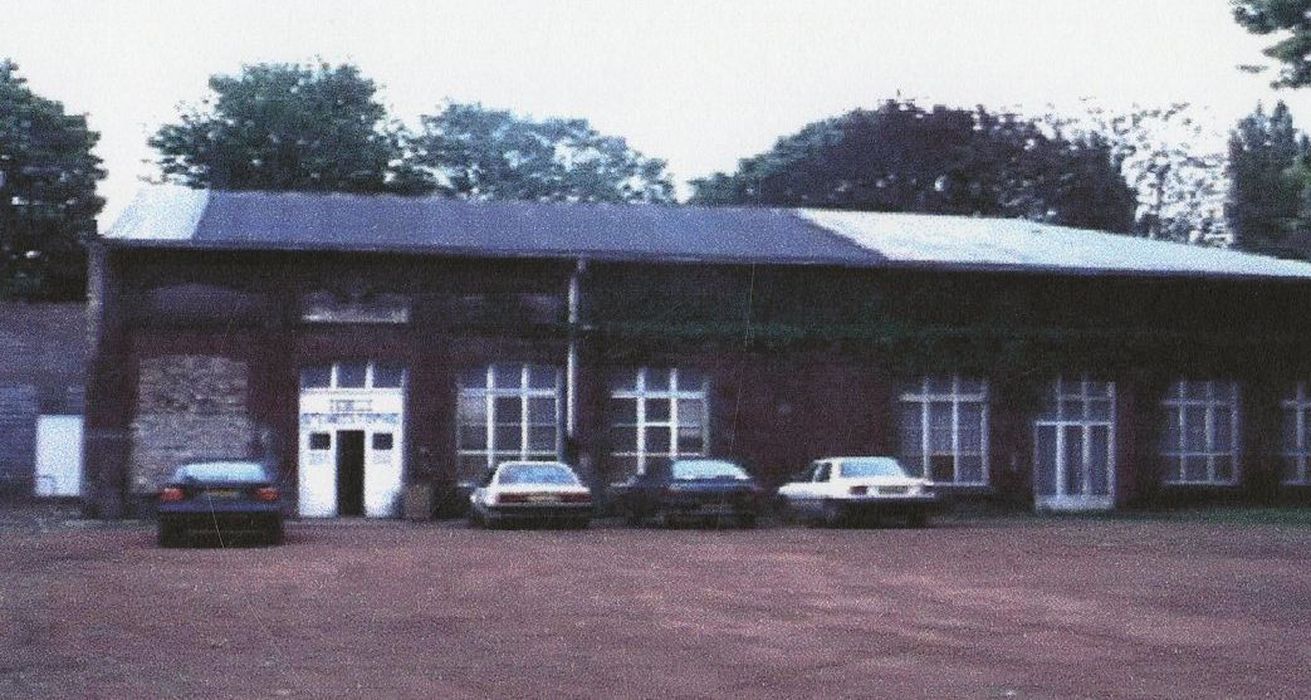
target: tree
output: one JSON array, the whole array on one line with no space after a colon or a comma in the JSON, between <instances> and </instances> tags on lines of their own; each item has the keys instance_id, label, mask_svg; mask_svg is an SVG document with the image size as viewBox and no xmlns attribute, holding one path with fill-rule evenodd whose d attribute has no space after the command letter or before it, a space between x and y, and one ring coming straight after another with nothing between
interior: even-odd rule
<instances>
[{"instance_id":1,"label":"tree","mask_svg":"<svg viewBox=\"0 0 1311 700\"><path fill-rule=\"evenodd\" d=\"M1117 113L1091 102L1085 102L1083 112L1073 115L1047 114L1042 119L1053 132L1100 138L1108 145L1127 183L1134 189L1138 203L1134 233L1153 239L1210 243L1227 239L1224 212L1226 186L1222 133L1206 125L1205 119L1188 103L1177 103L1162 107L1135 107L1127 113Z\"/></svg>"},{"instance_id":2,"label":"tree","mask_svg":"<svg viewBox=\"0 0 1311 700\"><path fill-rule=\"evenodd\" d=\"M408 141L413 165L433 176L439 191L465 199L488 199L581 202L673 202L673 187L662 160L647 157L632 149L623 138L600 134L584 119L556 119L534 120L505 111L488 109L476 104L448 104L439 114L422 116L420 132Z\"/></svg>"},{"instance_id":3,"label":"tree","mask_svg":"<svg viewBox=\"0 0 1311 700\"><path fill-rule=\"evenodd\" d=\"M770 151L741 160L735 174L718 173L692 182L694 203L817 207L881 211L1013 217L1122 232L1132 228L1135 197L1120 175L1109 145L1098 135L1070 139L1046 133L1036 122L1011 115L936 106L928 112L911 102L888 100L874 110L858 110L808 125L796 134L780 139Z\"/></svg>"},{"instance_id":4,"label":"tree","mask_svg":"<svg viewBox=\"0 0 1311 700\"><path fill-rule=\"evenodd\" d=\"M194 187L241 190L379 192L419 193L432 187L403 164L399 127L388 121L385 107L376 100L377 85L351 65L264 63L244 66L238 76L214 75L208 82L213 94L198 107L185 107L178 123L162 126L149 142L160 153L158 164L167 179Z\"/></svg>"},{"instance_id":5,"label":"tree","mask_svg":"<svg viewBox=\"0 0 1311 700\"><path fill-rule=\"evenodd\" d=\"M0 59L0 296L67 300L81 298L85 292L85 240L96 232L95 218L105 203L95 192L96 182L105 176L100 159L91 153L100 135L88 129L85 115L68 115L61 103L41 97L30 90L14 62Z\"/></svg>"},{"instance_id":6,"label":"tree","mask_svg":"<svg viewBox=\"0 0 1311 700\"><path fill-rule=\"evenodd\" d=\"M1305 137L1299 137L1287 106L1280 100L1268 116L1260 105L1252 114L1242 119L1231 133L1229 144L1229 175L1231 181L1227 209L1236 247L1250 251L1277 254L1290 254L1291 235L1304 227L1299 215L1305 184L1306 165L1311 148Z\"/></svg>"},{"instance_id":7,"label":"tree","mask_svg":"<svg viewBox=\"0 0 1311 700\"><path fill-rule=\"evenodd\" d=\"M1275 87L1301 87L1311 84L1311 0L1231 0L1235 20L1252 34L1264 35L1286 31L1291 33L1264 50L1265 54L1282 64L1278 78L1271 84Z\"/></svg>"}]
</instances>

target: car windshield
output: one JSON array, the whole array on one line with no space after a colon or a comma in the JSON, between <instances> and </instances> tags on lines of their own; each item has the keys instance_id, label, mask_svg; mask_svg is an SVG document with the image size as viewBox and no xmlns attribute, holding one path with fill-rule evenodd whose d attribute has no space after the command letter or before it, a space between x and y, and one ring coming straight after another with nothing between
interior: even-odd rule
<instances>
[{"instance_id":1,"label":"car windshield","mask_svg":"<svg viewBox=\"0 0 1311 700\"><path fill-rule=\"evenodd\" d=\"M709 460L697 460L695 461L675 461L671 467L671 475L674 480L728 479L738 479L743 480L749 478L742 468L730 462Z\"/></svg>"},{"instance_id":2,"label":"car windshield","mask_svg":"<svg viewBox=\"0 0 1311 700\"><path fill-rule=\"evenodd\" d=\"M905 476L905 472L896 460L891 458L869 458L865 459L850 459L841 461L840 475L845 478L879 477L886 476Z\"/></svg>"},{"instance_id":3,"label":"car windshield","mask_svg":"<svg viewBox=\"0 0 1311 700\"><path fill-rule=\"evenodd\" d=\"M252 462L208 462L183 465L177 469L174 475L174 481L229 482L262 482L271 481L269 474L261 464Z\"/></svg>"},{"instance_id":4,"label":"car windshield","mask_svg":"<svg viewBox=\"0 0 1311 700\"><path fill-rule=\"evenodd\" d=\"M572 470L561 464L508 464L501 467L498 480L500 484L538 484L561 485L577 485L578 481Z\"/></svg>"}]
</instances>

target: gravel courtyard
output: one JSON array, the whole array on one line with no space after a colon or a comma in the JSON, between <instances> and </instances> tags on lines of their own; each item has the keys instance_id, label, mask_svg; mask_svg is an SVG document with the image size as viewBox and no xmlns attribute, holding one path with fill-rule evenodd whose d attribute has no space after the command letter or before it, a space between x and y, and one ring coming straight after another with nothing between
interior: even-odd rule
<instances>
[{"instance_id":1,"label":"gravel courtyard","mask_svg":"<svg viewBox=\"0 0 1311 700\"><path fill-rule=\"evenodd\" d=\"M477 531L450 525L387 523L290 524L286 547L159 550L146 527L0 530L0 697L445 697L449 696L704 697L1286 697L1302 694L1311 682L1311 529L1150 521L1018 518L947 524L930 529L697 531L598 527L588 531Z\"/></svg>"}]
</instances>

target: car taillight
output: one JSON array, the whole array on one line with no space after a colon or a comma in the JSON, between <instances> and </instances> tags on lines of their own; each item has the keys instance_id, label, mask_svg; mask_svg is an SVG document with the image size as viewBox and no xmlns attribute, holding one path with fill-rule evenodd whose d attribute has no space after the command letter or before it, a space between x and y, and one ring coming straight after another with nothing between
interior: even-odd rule
<instances>
[{"instance_id":1,"label":"car taillight","mask_svg":"<svg viewBox=\"0 0 1311 700\"><path fill-rule=\"evenodd\" d=\"M180 488L169 487L161 490L158 498L159 502L164 503L180 502L185 499L185 494Z\"/></svg>"},{"instance_id":2,"label":"car taillight","mask_svg":"<svg viewBox=\"0 0 1311 700\"><path fill-rule=\"evenodd\" d=\"M561 495L561 501L569 503L581 503L590 502L591 498L589 493L566 493Z\"/></svg>"},{"instance_id":3,"label":"car taillight","mask_svg":"<svg viewBox=\"0 0 1311 700\"><path fill-rule=\"evenodd\" d=\"M255 499L259 501L268 502L274 502L278 500L280 495L277 489L273 487L260 487L254 493Z\"/></svg>"},{"instance_id":4,"label":"car taillight","mask_svg":"<svg viewBox=\"0 0 1311 700\"><path fill-rule=\"evenodd\" d=\"M866 495L868 492L868 487L863 485L858 486L854 486L850 487L849 491L850 495L858 495L856 496Z\"/></svg>"},{"instance_id":5,"label":"car taillight","mask_svg":"<svg viewBox=\"0 0 1311 700\"><path fill-rule=\"evenodd\" d=\"M496 498L496 503L522 503L527 502L527 494L507 493L504 494L498 494Z\"/></svg>"}]
</instances>

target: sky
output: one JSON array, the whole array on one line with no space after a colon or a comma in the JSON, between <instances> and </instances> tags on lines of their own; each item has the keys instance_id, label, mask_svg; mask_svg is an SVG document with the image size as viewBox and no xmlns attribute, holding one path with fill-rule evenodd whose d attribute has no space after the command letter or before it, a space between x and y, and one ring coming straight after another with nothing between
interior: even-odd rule
<instances>
[{"instance_id":1,"label":"sky","mask_svg":"<svg viewBox=\"0 0 1311 700\"><path fill-rule=\"evenodd\" d=\"M206 78L256 62L351 61L382 86L380 98L403 121L438 111L444 101L473 102L535 116L585 117L602 132L626 137L639 152L666 159L677 182L734 168L739 158L759 153L807 123L900 95L927 104L1072 111L1087 97L1113 109L1184 102L1198 105L1220 134L1261 101L1287 100L1301 127L1311 126L1311 89L1277 92L1268 87L1273 74L1251 75L1236 66L1267 63L1259 50L1273 40L1247 34L1230 17L1228 0L664 0L656 2L569 0L450 2L410 0L213 0L209 2L0 0L0 56L14 59L34 90L83 114L103 136L97 150L109 173L100 190L108 201L100 223L108 225L155 169L146 139L162 124L176 119L180 103L197 103L207 95Z\"/></svg>"}]
</instances>

